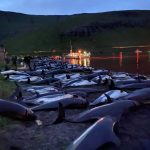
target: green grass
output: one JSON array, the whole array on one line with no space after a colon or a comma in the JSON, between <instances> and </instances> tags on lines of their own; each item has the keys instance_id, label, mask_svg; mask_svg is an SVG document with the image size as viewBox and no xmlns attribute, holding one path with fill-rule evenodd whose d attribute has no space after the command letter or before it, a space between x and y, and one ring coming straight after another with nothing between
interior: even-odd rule
<instances>
[{"instance_id":1,"label":"green grass","mask_svg":"<svg viewBox=\"0 0 150 150\"><path fill-rule=\"evenodd\" d=\"M15 89L16 88L14 82L4 80L4 78L1 74L0 77L0 98L3 99L4 99L10 96Z\"/></svg>"},{"instance_id":2,"label":"green grass","mask_svg":"<svg viewBox=\"0 0 150 150\"><path fill-rule=\"evenodd\" d=\"M1 116L0 117L0 128L4 128L9 124L10 120L8 118Z\"/></svg>"},{"instance_id":3,"label":"green grass","mask_svg":"<svg viewBox=\"0 0 150 150\"><path fill-rule=\"evenodd\" d=\"M15 82L12 82L4 80L4 78L1 74L0 76L0 99L5 99L9 97L15 89L16 87L14 83ZM0 128L4 128L9 124L10 120L8 118L1 116L0 117ZM0 67L1 69L4 68L4 63L0 63Z\"/></svg>"}]
</instances>

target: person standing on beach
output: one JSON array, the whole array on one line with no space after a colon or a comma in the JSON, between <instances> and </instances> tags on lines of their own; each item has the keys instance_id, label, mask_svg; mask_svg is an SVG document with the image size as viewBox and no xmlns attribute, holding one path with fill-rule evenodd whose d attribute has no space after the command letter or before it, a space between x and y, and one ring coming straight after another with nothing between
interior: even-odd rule
<instances>
[{"instance_id":1,"label":"person standing on beach","mask_svg":"<svg viewBox=\"0 0 150 150\"><path fill-rule=\"evenodd\" d=\"M9 63L10 65L10 59L7 55L5 58L5 70L9 70L10 68Z\"/></svg>"},{"instance_id":2,"label":"person standing on beach","mask_svg":"<svg viewBox=\"0 0 150 150\"><path fill-rule=\"evenodd\" d=\"M25 56L24 59L24 61L27 65L29 67L30 71L32 70L31 67L31 59L33 58L29 56Z\"/></svg>"},{"instance_id":3,"label":"person standing on beach","mask_svg":"<svg viewBox=\"0 0 150 150\"><path fill-rule=\"evenodd\" d=\"M17 56L12 56L11 60L12 62L12 66L14 66L16 71L17 69Z\"/></svg>"}]
</instances>

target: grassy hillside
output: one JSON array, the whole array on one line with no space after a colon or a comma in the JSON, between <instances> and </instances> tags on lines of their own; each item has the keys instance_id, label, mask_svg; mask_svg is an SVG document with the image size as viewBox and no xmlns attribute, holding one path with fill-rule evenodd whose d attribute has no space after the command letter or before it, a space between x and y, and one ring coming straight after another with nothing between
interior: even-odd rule
<instances>
[{"instance_id":1,"label":"grassy hillside","mask_svg":"<svg viewBox=\"0 0 150 150\"><path fill-rule=\"evenodd\" d=\"M136 45L149 45L150 43L149 34L150 36L150 11L117 11L113 12L86 14L82 14L66 16L39 16L29 15L7 12L0 12L0 18L1 22L0 27L0 43L4 44L9 53L27 53L40 50L47 51L51 51L55 49L57 53L67 52L69 49L69 41L71 40L74 49L83 48L90 50L96 55L104 51L111 50L111 47L115 46Z\"/></svg>"}]
</instances>

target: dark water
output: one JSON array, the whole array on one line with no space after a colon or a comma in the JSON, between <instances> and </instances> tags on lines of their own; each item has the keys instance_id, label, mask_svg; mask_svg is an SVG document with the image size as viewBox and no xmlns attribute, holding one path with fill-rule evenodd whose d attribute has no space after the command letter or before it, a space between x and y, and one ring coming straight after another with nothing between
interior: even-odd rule
<instances>
[{"instance_id":1,"label":"dark water","mask_svg":"<svg viewBox=\"0 0 150 150\"><path fill-rule=\"evenodd\" d=\"M90 66L96 68L102 68L114 71L123 71L131 73L138 73L148 75L150 75L150 51L134 51L132 52L121 52L115 53L108 55L104 56L92 57L89 59L82 59L80 60L72 59L68 61L73 64L78 64L86 66Z\"/></svg>"}]
</instances>

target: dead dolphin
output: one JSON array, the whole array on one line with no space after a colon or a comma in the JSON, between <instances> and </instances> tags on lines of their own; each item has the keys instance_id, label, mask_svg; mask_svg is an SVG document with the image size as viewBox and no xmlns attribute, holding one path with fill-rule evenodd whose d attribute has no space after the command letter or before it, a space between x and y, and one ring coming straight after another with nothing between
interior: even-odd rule
<instances>
[{"instance_id":1,"label":"dead dolphin","mask_svg":"<svg viewBox=\"0 0 150 150\"><path fill-rule=\"evenodd\" d=\"M73 73L77 72L75 73L80 72L87 72L91 73L93 71L89 68L71 68L73 69L68 69L69 72Z\"/></svg>"},{"instance_id":2,"label":"dead dolphin","mask_svg":"<svg viewBox=\"0 0 150 150\"><path fill-rule=\"evenodd\" d=\"M65 118L65 113L62 106L59 103L59 109L58 109L59 111L57 119L54 122L54 124L62 122L63 120L69 122L77 123L90 121L95 120L96 120L103 117L108 116L115 118L117 118L117 121L123 113L129 109L136 106L137 104L136 102L129 100L125 100L127 101L119 101L112 103L100 106L90 109L78 114L72 116L67 118Z\"/></svg>"},{"instance_id":3,"label":"dead dolphin","mask_svg":"<svg viewBox=\"0 0 150 150\"><path fill-rule=\"evenodd\" d=\"M48 93L46 94L53 92L57 92L58 90L53 86L31 86L23 88L23 91L28 92L30 92L34 94L34 93L38 93L40 96L40 94L44 94Z\"/></svg>"},{"instance_id":4,"label":"dead dolphin","mask_svg":"<svg viewBox=\"0 0 150 150\"><path fill-rule=\"evenodd\" d=\"M134 90L139 89L146 88L150 87L150 82L148 83L135 83L123 85L118 86L119 89L123 89Z\"/></svg>"},{"instance_id":5,"label":"dead dolphin","mask_svg":"<svg viewBox=\"0 0 150 150\"><path fill-rule=\"evenodd\" d=\"M43 80L32 82L33 85L41 85L45 84L49 85L50 83L59 82L60 80L56 78L44 78ZM28 78L28 83L31 83L30 78Z\"/></svg>"},{"instance_id":6,"label":"dead dolphin","mask_svg":"<svg viewBox=\"0 0 150 150\"><path fill-rule=\"evenodd\" d=\"M113 101L117 99L125 96L129 94L128 93L124 91L118 90L111 90L103 94L91 103L90 102L90 106L98 105L103 104L108 102L108 99L106 95L108 95L111 99L111 101Z\"/></svg>"},{"instance_id":7,"label":"dead dolphin","mask_svg":"<svg viewBox=\"0 0 150 150\"><path fill-rule=\"evenodd\" d=\"M126 84L116 85L115 84L113 80L109 80L109 85L108 83L109 89L113 89L128 90L134 90L139 89L146 88L150 87L150 81L146 81L135 83Z\"/></svg>"},{"instance_id":8,"label":"dead dolphin","mask_svg":"<svg viewBox=\"0 0 150 150\"><path fill-rule=\"evenodd\" d=\"M86 92L88 94L93 93L97 93L103 91L95 88L85 88L87 87L83 88L81 88L77 87L79 88L74 88L64 89L64 91L68 93L68 92L72 92L79 91Z\"/></svg>"},{"instance_id":9,"label":"dead dolphin","mask_svg":"<svg viewBox=\"0 0 150 150\"><path fill-rule=\"evenodd\" d=\"M150 103L150 88L145 88L137 90L136 90L126 96L122 97L121 101L122 100L131 100L136 101L142 104L143 102L143 104L146 103Z\"/></svg>"},{"instance_id":10,"label":"dead dolphin","mask_svg":"<svg viewBox=\"0 0 150 150\"><path fill-rule=\"evenodd\" d=\"M77 81L69 85L69 86L74 87L79 86L83 86L96 85L97 83L91 80L89 80L91 81L82 79L79 81Z\"/></svg>"},{"instance_id":11,"label":"dead dolphin","mask_svg":"<svg viewBox=\"0 0 150 150\"><path fill-rule=\"evenodd\" d=\"M0 98L0 115L1 115L14 118L22 120L36 120L37 118L35 114L34 114L32 110L17 103L12 102L4 100L1 100Z\"/></svg>"},{"instance_id":12,"label":"dead dolphin","mask_svg":"<svg viewBox=\"0 0 150 150\"><path fill-rule=\"evenodd\" d=\"M30 101L29 99L27 100L28 99L23 99L22 101L23 103L31 105L31 104L36 105L38 105L48 103L53 101L57 101L62 99L71 98L74 96L74 95L62 93L57 93L59 94L48 94L50 95L46 94L48 95L38 97L34 99L30 98Z\"/></svg>"},{"instance_id":13,"label":"dead dolphin","mask_svg":"<svg viewBox=\"0 0 150 150\"><path fill-rule=\"evenodd\" d=\"M74 95L77 95L81 97L85 98L89 95L85 92L83 91L73 91L69 92L64 92L66 93Z\"/></svg>"},{"instance_id":14,"label":"dead dolphin","mask_svg":"<svg viewBox=\"0 0 150 150\"><path fill-rule=\"evenodd\" d=\"M23 72L12 70L9 70L1 72L2 75L21 75L30 76L30 75L22 71Z\"/></svg>"},{"instance_id":15,"label":"dead dolphin","mask_svg":"<svg viewBox=\"0 0 150 150\"><path fill-rule=\"evenodd\" d=\"M82 98L79 98L74 96L73 98L69 98L61 99L49 102L49 103L38 105L40 106L36 106L31 109L34 111L49 110L54 110L58 108L58 105L60 101L63 105L63 107L68 108L83 108L87 107L88 104L86 100Z\"/></svg>"},{"instance_id":16,"label":"dead dolphin","mask_svg":"<svg viewBox=\"0 0 150 150\"><path fill-rule=\"evenodd\" d=\"M78 79L73 79L69 81L66 83L64 83L62 87L64 87L62 88L70 86L74 83L79 82L83 79L76 78Z\"/></svg>"},{"instance_id":17,"label":"dead dolphin","mask_svg":"<svg viewBox=\"0 0 150 150\"><path fill-rule=\"evenodd\" d=\"M120 145L120 141L116 135L115 134L113 130L116 122L111 118L109 117L105 117L100 119L91 126L80 135L67 149L68 150L95 150L99 148L105 144L110 143L112 143L118 146Z\"/></svg>"},{"instance_id":18,"label":"dead dolphin","mask_svg":"<svg viewBox=\"0 0 150 150\"><path fill-rule=\"evenodd\" d=\"M37 76L31 76L29 77L23 78L18 80L18 82L29 83L36 82L37 81L41 81L43 79L41 77Z\"/></svg>"}]
</instances>

